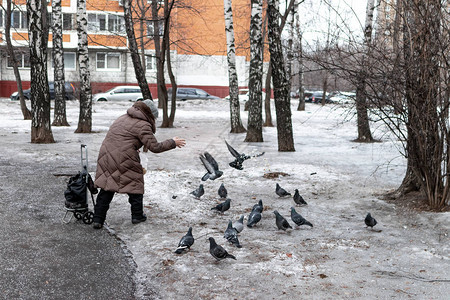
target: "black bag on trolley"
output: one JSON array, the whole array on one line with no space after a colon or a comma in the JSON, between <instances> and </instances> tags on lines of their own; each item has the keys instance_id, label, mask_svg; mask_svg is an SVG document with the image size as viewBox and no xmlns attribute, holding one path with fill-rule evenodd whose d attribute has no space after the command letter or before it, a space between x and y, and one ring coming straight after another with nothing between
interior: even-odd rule
<instances>
[{"instance_id":1,"label":"black bag on trolley","mask_svg":"<svg viewBox=\"0 0 450 300\"><path fill-rule=\"evenodd\" d=\"M87 196L87 189L92 194L97 194L98 190L95 188L94 183L90 174L85 171L82 171L77 174L69 179L66 191L64 192L65 200L65 207L71 209L82 209L88 207Z\"/></svg>"}]
</instances>

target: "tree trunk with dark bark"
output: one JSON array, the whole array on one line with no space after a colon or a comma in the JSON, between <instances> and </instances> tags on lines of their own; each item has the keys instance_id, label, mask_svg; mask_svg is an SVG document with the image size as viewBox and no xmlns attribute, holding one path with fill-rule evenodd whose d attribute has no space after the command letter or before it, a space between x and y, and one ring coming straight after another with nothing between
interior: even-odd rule
<instances>
[{"instance_id":1,"label":"tree trunk with dark bark","mask_svg":"<svg viewBox=\"0 0 450 300\"><path fill-rule=\"evenodd\" d=\"M252 7L251 12L250 35L250 53L251 57L250 64L249 89L249 108L247 132L245 142L263 142L262 125L262 82L263 68L262 21L262 0L252 0L251 3Z\"/></svg>"},{"instance_id":2,"label":"tree trunk with dark bark","mask_svg":"<svg viewBox=\"0 0 450 300\"><path fill-rule=\"evenodd\" d=\"M136 39L134 29L134 23L132 17L131 4L131 0L124 0L124 7L123 5L126 31L128 39L128 43L131 56L135 72L136 79L142 93L144 99L153 99L146 79L145 72L139 54L139 50Z\"/></svg>"},{"instance_id":3,"label":"tree trunk with dark bark","mask_svg":"<svg viewBox=\"0 0 450 300\"><path fill-rule=\"evenodd\" d=\"M53 38L53 47L52 51L53 55L54 77L54 94L55 92L54 120L51 126L69 126L66 116L66 101L64 63L63 41L62 36L62 21L61 0L52 0L52 16L53 26L52 30Z\"/></svg>"},{"instance_id":4,"label":"tree trunk with dark bark","mask_svg":"<svg viewBox=\"0 0 450 300\"><path fill-rule=\"evenodd\" d=\"M50 95L48 83L47 62L48 29L47 18L47 2L40 0L30 0L26 2L29 19L29 32L31 72L31 100L33 116L31 126L31 143L55 143L51 129L50 118Z\"/></svg>"},{"instance_id":5,"label":"tree trunk with dark bark","mask_svg":"<svg viewBox=\"0 0 450 300\"><path fill-rule=\"evenodd\" d=\"M14 50L11 40L11 12L12 0L6 0L5 24L5 38L7 46L7 51L9 56L12 61L13 65L13 69L17 85L19 97L20 106L24 120L31 120L32 116L31 111L27 108L24 97L22 83L17 61Z\"/></svg>"},{"instance_id":6,"label":"tree trunk with dark bark","mask_svg":"<svg viewBox=\"0 0 450 300\"><path fill-rule=\"evenodd\" d=\"M290 100L290 83L287 78L282 50L280 26L278 25L279 19L278 0L268 0L268 6L267 11L268 15L269 49L271 57L272 72L272 76L274 88L275 104L277 119L278 147L278 151L295 151L292 126Z\"/></svg>"},{"instance_id":7,"label":"tree trunk with dark bark","mask_svg":"<svg viewBox=\"0 0 450 300\"><path fill-rule=\"evenodd\" d=\"M240 106L238 94L238 77L236 69L235 48L234 27L233 23L232 4L232 0L224 0L224 7L225 27L227 46L227 56L229 79L230 113L231 133L241 133L247 131L242 124L240 114Z\"/></svg>"},{"instance_id":8,"label":"tree trunk with dark bark","mask_svg":"<svg viewBox=\"0 0 450 300\"><path fill-rule=\"evenodd\" d=\"M77 0L77 24L78 46L78 65L80 77L80 107L78 127L74 133L92 133L92 92L90 79L88 46L87 27L86 0Z\"/></svg>"}]
</instances>

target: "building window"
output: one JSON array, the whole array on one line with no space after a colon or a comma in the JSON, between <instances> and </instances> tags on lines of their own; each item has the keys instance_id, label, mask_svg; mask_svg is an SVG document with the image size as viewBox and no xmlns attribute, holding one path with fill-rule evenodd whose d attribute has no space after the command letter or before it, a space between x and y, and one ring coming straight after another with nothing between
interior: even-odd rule
<instances>
[{"instance_id":1,"label":"building window","mask_svg":"<svg viewBox=\"0 0 450 300\"><path fill-rule=\"evenodd\" d=\"M28 27L27 16L26 12L16 10L11 13L11 26L12 28L16 28L27 29Z\"/></svg>"},{"instance_id":2,"label":"building window","mask_svg":"<svg viewBox=\"0 0 450 300\"><path fill-rule=\"evenodd\" d=\"M66 52L63 54L64 58L64 69L67 70L75 70L76 68L76 54L73 52ZM54 61L52 58L51 63L51 68L54 68Z\"/></svg>"},{"instance_id":3,"label":"building window","mask_svg":"<svg viewBox=\"0 0 450 300\"><path fill-rule=\"evenodd\" d=\"M73 14L65 13L63 13L62 16L62 23L63 21L62 28L64 30L72 30L73 28Z\"/></svg>"},{"instance_id":4,"label":"building window","mask_svg":"<svg viewBox=\"0 0 450 300\"><path fill-rule=\"evenodd\" d=\"M125 24L123 16L119 15L94 14L88 14L88 31L96 32L101 31L109 31L115 33L123 33L125 29L124 23Z\"/></svg>"},{"instance_id":5,"label":"building window","mask_svg":"<svg viewBox=\"0 0 450 300\"><path fill-rule=\"evenodd\" d=\"M18 67L21 68L30 68L31 66L30 61L30 57L28 52L24 52L26 53L16 53L15 56L17 63ZM13 62L11 58L12 57L8 57L7 66L9 68L13 68Z\"/></svg>"},{"instance_id":6,"label":"building window","mask_svg":"<svg viewBox=\"0 0 450 300\"><path fill-rule=\"evenodd\" d=\"M154 21L147 21L147 34L149 37L153 37L155 35L154 30ZM164 20L159 20L159 36L163 36L164 28Z\"/></svg>"},{"instance_id":7,"label":"building window","mask_svg":"<svg viewBox=\"0 0 450 300\"><path fill-rule=\"evenodd\" d=\"M156 68L156 57L153 55L146 55L146 70L148 71L155 70Z\"/></svg>"},{"instance_id":8,"label":"building window","mask_svg":"<svg viewBox=\"0 0 450 300\"><path fill-rule=\"evenodd\" d=\"M0 9L0 28L4 27L3 26L3 10Z\"/></svg>"},{"instance_id":9,"label":"building window","mask_svg":"<svg viewBox=\"0 0 450 300\"><path fill-rule=\"evenodd\" d=\"M120 53L97 53L96 58L96 66L97 70L120 70Z\"/></svg>"}]
</instances>

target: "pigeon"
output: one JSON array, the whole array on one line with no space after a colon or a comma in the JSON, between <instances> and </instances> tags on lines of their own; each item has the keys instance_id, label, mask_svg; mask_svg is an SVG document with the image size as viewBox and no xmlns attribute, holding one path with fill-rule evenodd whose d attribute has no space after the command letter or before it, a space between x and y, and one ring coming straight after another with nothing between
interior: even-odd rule
<instances>
[{"instance_id":1,"label":"pigeon","mask_svg":"<svg viewBox=\"0 0 450 300\"><path fill-rule=\"evenodd\" d=\"M262 217L261 213L260 208L258 205L256 208L252 210L248 218L247 223L247 227L253 228L252 227L255 225L260 221Z\"/></svg>"},{"instance_id":2,"label":"pigeon","mask_svg":"<svg viewBox=\"0 0 450 300\"><path fill-rule=\"evenodd\" d=\"M368 213L364 221L365 221L366 226L371 227L373 230L373 228L377 223L377 221L372 217L370 213Z\"/></svg>"},{"instance_id":3,"label":"pigeon","mask_svg":"<svg viewBox=\"0 0 450 300\"><path fill-rule=\"evenodd\" d=\"M227 258L231 258L236 260L236 257L228 253L223 247L219 245L215 242L214 238L210 237L209 236L210 245L210 249L209 251L212 256L219 261Z\"/></svg>"},{"instance_id":4,"label":"pigeon","mask_svg":"<svg viewBox=\"0 0 450 300\"><path fill-rule=\"evenodd\" d=\"M276 217L276 224L279 230L280 229L285 231L289 228L293 229L292 228L288 222L284 217L280 215L278 211L275 210L274 213Z\"/></svg>"},{"instance_id":5,"label":"pigeon","mask_svg":"<svg viewBox=\"0 0 450 300\"><path fill-rule=\"evenodd\" d=\"M207 172L201 179L202 181L206 181L207 179L214 180L222 176L223 172L219 170L219 166L215 160L209 153L205 151L204 155L200 155L200 159L205 167L207 171Z\"/></svg>"},{"instance_id":6,"label":"pigeon","mask_svg":"<svg viewBox=\"0 0 450 300\"><path fill-rule=\"evenodd\" d=\"M228 210L230 207L231 198L227 198L225 201L210 209L212 210L216 210L220 212L224 212Z\"/></svg>"},{"instance_id":7,"label":"pigeon","mask_svg":"<svg viewBox=\"0 0 450 300\"><path fill-rule=\"evenodd\" d=\"M284 189L277 183L276 186L276 191L275 189L276 194L280 197L290 196L291 194Z\"/></svg>"},{"instance_id":8,"label":"pigeon","mask_svg":"<svg viewBox=\"0 0 450 300\"><path fill-rule=\"evenodd\" d=\"M307 205L307 203L299 193L298 189L295 189L295 192L293 198L294 202L298 205Z\"/></svg>"},{"instance_id":9,"label":"pigeon","mask_svg":"<svg viewBox=\"0 0 450 300\"><path fill-rule=\"evenodd\" d=\"M259 154L251 156L245 155L244 153L240 153L236 151L233 147L228 144L226 140L225 141L225 142L229 151L235 158L235 159L233 162L229 163L230 166L236 169L241 170L243 169L243 165L242 167L244 161L251 158L256 157L262 156L265 152L263 152Z\"/></svg>"},{"instance_id":10,"label":"pigeon","mask_svg":"<svg viewBox=\"0 0 450 300\"><path fill-rule=\"evenodd\" d=\"M233 228L236 229L237 233L243 232L242 231L244 227L243 225L244 215L241 215L240 219L233 223Z\"/></svg>"},{"instance_id":11,"label":"pigeon","mask_svg":"<svg viewBox=\"0 0 450 300\"><path fill-rule=\"evenodd\" d=\"M226 198L227 196L227 190L224 185L223 182L219 188L218 193L221 199L222 198Z\"/></svg>"},{"instance_id":12,"label":"pigeon","mask_svg":"<svg viewBox=\"0 0 450 300\"><path fill-rule=\"evenodd\" d=\"M261 214L263 211L263 204L262 200L259 200L258 203L253 206L252 211L256 209L258 209L258 210Z\"/></svg>"},{"instance_id":13,"label":"pigeon","mask_svg":"<svg viewBox=\"0 0 450 300\"><path fill-rule=\"evenodd\" d=\"M291 218L294 223L298 226L305 225L309 225L307 226L313 227L313 224L312 224L295 211L294 207L291 207Z\"/></svg>"},{"instance_id":14,"label":"pigeon","mask_svg":"<svg viewBox=\"0 0 450 300\"><path fill-rule=\"evenodd\" d=\"M194 195L198 200L204 193L204 189L203 184L200 184L198 188L190 193L190 194Z\"/></svg>"},{"instance_id":15,"label":"pigeon","mask_svg":"<svg viewBox=\"0 0 450 300\"><path fill-rule=\"evenodd\" d=\"M237 230L234 228L233 227L232 222L233 221L229 220L227 228L224 234L224 238L225 238L232 244L239 248L243 248L242 247L239 242L237 234L238 234Z\"/></svg>"},{"instance_id":16,"label":"pigeon","mask_svg":"<svg viewBox=\"0 0 450 300\"><path fill-rule=\"evenodd\" d=\"M176 254L180 254L184 251L191 248L190 247L194 244L194 238L192 234L192 227L189 227L187 234L183 236L179 242L178 247L175 251Z\"/></svg>"}]
</instances>

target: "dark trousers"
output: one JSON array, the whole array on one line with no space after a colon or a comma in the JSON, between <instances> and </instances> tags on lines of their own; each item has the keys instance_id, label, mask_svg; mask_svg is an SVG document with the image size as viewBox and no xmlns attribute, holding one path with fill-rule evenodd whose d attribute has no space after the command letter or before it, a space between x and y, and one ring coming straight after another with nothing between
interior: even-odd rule
<instances>
[{"instance_id":1,"label":"dark trousers","mask_svg":"<svg viewBox=\"0 0 450 300\"><path fill-rule=\"evenodd\" d=\"M101 189L97 196L96 203L94 207L94 216L93 220L95 223L99 223L103 224L106 218L107 212L109 210L110 204L114 196L115 192L107 191ZM131 206L131 212L132 218L136 217L137 219L143 215L143 194L128 194L129 198L129 202Z\"/></svg>"}]
</instances>

